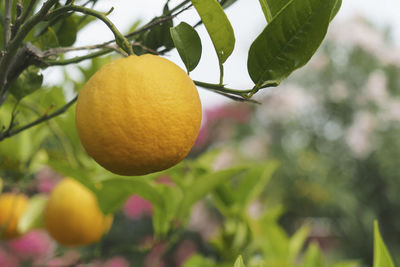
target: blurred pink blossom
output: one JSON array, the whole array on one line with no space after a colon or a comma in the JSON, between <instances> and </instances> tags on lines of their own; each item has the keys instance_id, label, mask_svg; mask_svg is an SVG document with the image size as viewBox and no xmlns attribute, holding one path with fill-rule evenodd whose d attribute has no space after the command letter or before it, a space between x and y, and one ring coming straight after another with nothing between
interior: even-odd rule
<instances>
[{"instance_id":1,"label":"blurred pink blossom","mask_svg":"<svg viewBox=\"0 0 400 267\"><path fill-rule=\"evenodd\" d=\"M168 175L163 175L159 177L156 181L157 183L166 185L170 186L174 186L175 184L172 180Z\"/></svg>"},{"instance_id":2,"label":"blurred pink blossom","mask_svg":"<svg viewBox=\"0 0 400 267\"><path fill-rule=\"evenodd\" d=\"M80 257L80 253L78 251L74 250L68 250L62 256L55 258L54 258L47 262L46 267L54 267L73 266L71 265L75 266Z\"/></svg>"},{"instance_id":3,"label":"blurred pink blossom","mask_svg":"<svg viewBox=\"0 0 400 267\"><path fill-rule=\"evenodd\" d=\"M191 240L183 240L185 241L181 242L174 256L175 264L180 267L197 251L197 247L195 243Z\"/></svg>"},{"instance_id":4,"label":"blurred pink blossom","mask_svg":"<svg viewBox=\"0 0 400 267\"><path fill-rule=\"evenodd\" d=\"M126 217L127 217L134 220L138 219L144 216L151 216L153 211L153 207L152 203L145 199L139 196L135 195L133 195L126 201L123 207L123 211Z\"/></svg>"},{"instance_id":5,"label":"blurred pink blossom","mask_svg":"<svg viewBox=\"0 0 400 267\"><path fill-rule=\"evenodd\" d=\"M9 267L19 267L20 265L18 261L17 257L13 256L15 255L9 255L11 254L1 249L0 250L0 266Z\"/></svg>"},{"instance_id":6,"label":"blurred pink blossom","mask_svg":"<svg viewBox=\"0 0 400 267\"><path fill-rule=\"evenodd\" d=\"M129 267L130 265L128 261L124 258L119 256L116 256L106 261L102 267Z\"/></svg>"},{"instance_id":7,"label":"blurred pink blossom","mask_svg":"<svg viewBox=\"0 0 400 267\"><path fill-rule=\"evenodd\" d=\"M162 258L163 255L167 246L166 243L160 243L153 247L153 248L150 252L146 257L144 263L144 267L165 267L166 265Z\"/></svg>"},{"instance_id":8,"label":"blurred pink blossom","mask_svg":"<svg viewBox=\"0 0 400 267\"><path fill-rule=\"evenodd\" d=\"M38 190L43 193L47 193L51 192L52 188L62 179L62 175L59 174L49 167L44 167L37 173L36 178L38 182L37 183Z\"/></svg>"},{"instance_id":9,"label":"blurred pink blossom","mask_svg":"<svg viewBox=\"0 0 400 267\"><path fill-rule=\"evenodd\" d=\"M50 257L54 251L56 246L54 242L44 230L35 230L27 233L19 238L10 241L6 244L10 252L11 253L21 260L26 261L31 261L36 264L38 264L44 261Z\"/></svg>"}]
</instances>

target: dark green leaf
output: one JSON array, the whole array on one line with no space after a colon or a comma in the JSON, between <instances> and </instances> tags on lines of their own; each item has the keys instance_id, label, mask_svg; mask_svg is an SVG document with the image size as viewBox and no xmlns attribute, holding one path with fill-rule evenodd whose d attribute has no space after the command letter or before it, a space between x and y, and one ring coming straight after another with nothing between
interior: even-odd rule
<instances>
[{"instance_id":1,"label":"dark green leaf","mask_svg":"<svg viewBox=\"0 0 400 267\"><path fill-rule=\"evenodd\" d=\"M10 91L12 95L16 98L20 100L26 96L41 88L43 79L43 75L39 73L39 69L35 67L31 67L26 70L12 83Z\"/></svg>"},{"instance_id":2,"label":"dark green leaf","mask_svg":"<svg viewBox=\"0 0 400 267\"><path fill-rule=\"evenodd\" d=\"M76 23L77 17L76 19L73 15L69 16L63 20L62 21L56 33L57 33L58 43L59 41L60 46L71 46L75 43L78 29L77 21Z\"/></svg>"},{"instance_id":3,"label":"dark green leaf","mask_svg":"<svg viewBox=\"0 0 400 267\"><path fill-rule=\"evenodd\" d=\"M194 28L185 22L181 22L178 26L170 29L172 39L179 54L186 67L188 72L194 70L198 64L200 60L202 51L202 47L200 38L198 34Z\"/></svg>"},{"instance_id":4,"label":"dark green leaf","mask_svg":"<svg viewBox=\"0 0 400 267\"><path fill-rule=\"evenodd\" d=\"M376 220L374 223L374 254L373 267L394 267L394 264L389 252L387 249L385 244L381 236L379 229L378 223Z\"/></svg>"},{"instance_id":5,"label":"dark green leaf","mask_svg":"<svg viewBox=\"0 0 400 267\"><path fill-rule=\"evenodd\" d=\"M265 16L268 23L270 23L273 19L288 3L292 1L293 0L259 0L261 6Z\"/></svg>"},{"instance_id":6,"label":"dark green leaf","mask_svg":"<svg viewBox=\"0 0 400 267\"><path fill-rule=\"evenodd\" d=\"M40 35L40 36L35 38L33 42L34 45L43 50L45 50L51 48L59 47L60 46L58 40L57 35L52 27L48 27L44 34Z\"/></svg>"},{"instance_id":7,"label":"dark green leaf","mask_svg":"<svg viewBox=\"0 0 400 267\"><path fill-rule=\"evenodd\" d=\"M326 34L333 8L337 0L306 0L302 1L296 0L292 0L266 27L253 43L250 47L248 61L248 71L253 81L260 88L268 84L280 82L296 69L301 67L307 63L320 45Z\"/></svg>"},{"instance_id":8,"label":"dark green leaf","mask_svg":"<svg viewBox=\"0 0 400 267\"><path fill-rule=\"evenodd\" d=\"M219 3L215 0L191 0L191 1L199 14L207 30L212 41L218 57L220 64L224 63L231 54L234 48L235 42L235 38L234 34L233 29L223 9Z\"/></svg>"},{"instance_id":9,"label":"dark green leaf","mask_svg":"<svg viewBox=\"0 0 400 267\"><path fill-rule=\"evenodd\" d=\"M332 11L331 18L331 20L335 17L340 9L342 4L342 0L336 0L335 6L334 7Z\"/></svg>"}]
</instances>

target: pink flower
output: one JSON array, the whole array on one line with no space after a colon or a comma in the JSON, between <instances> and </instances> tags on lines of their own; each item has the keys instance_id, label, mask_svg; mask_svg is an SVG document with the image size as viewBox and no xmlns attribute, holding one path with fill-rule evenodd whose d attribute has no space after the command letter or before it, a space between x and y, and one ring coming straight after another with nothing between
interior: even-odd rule
<instances>
[{"instance_id":1,"label":"pink flower","mask_svg":"<svg viewBox=\"0 0 400 267\"><path fill-rule=\"evenodd\" d=\"M61 180L62 176L49 167L44 167L37 173L36 178L38 181L37 185L38 187L38 191L44 193L49 193L60 180Z\"/></svg>"},{"instance_id":2,"label":"pink flower","mask_svg":"<svg viewBox=\"0 0 400 267\"><path fill-rule=\"evenodd\" d=\"M184 263L197 251L197 247L195 243L191 240L183 240L185 241L181 242L178 248L175 253L174 258L177 267L178 266L183 266Z\"/></svg>"},{"instance_id":3,"label":"pink flower","mask_svg":"<svg viewBox=\"0 0 400 267\"><path fill-rule=\"evenodd\" d=\"M153 247L153 248L150 252L146 257L144 263L144 267L165 267L166 265L163 259L162 258L164 253L167 246L165 243L160 243Z\"/></svg>"},{"instance_id":4,"label":"pink flower","mask_svg":"<svg viewBox=\"0 0 400 267\"><path fill-rule=\"evenodd\" d=\"M175 185L172 179L167 175L163 175L159 177L156 181L158 184L162 184L170 186L174 186Z\"/></svg>"},{"instance_id":5,"label":"pink flower","mask_svg":"<svg viewBox=\"0 0 400 267\"><path fill-rule=\"evenodd\" d=\"M20 265L17 258L13 255L11 255L5 251L4 250L0 250L0 266L15 267L20 267Z\"/></svg>"},{"instance_id":6,"label":"pink flower","mask_svg":"<svg viewBox=\"0 0 400 267\"><path fill-rule=\"evenodd\" d=\"M114 257L108 260L104 263L104 267L129 267L130 265L128 261L125 258L121 257L117 257L119 256L115 257Z\"/></svg>"},{"instance_id":7,"label":"pink flower","mask_svg":"<svg viewBox=\"0 0 400 267\"><path fill-rule=\"evenodd\" d=\"M12 254L16 256L20 259L25 261L28 260L37 263L44 261L47 258L53 253L55 248L55 244L46 232L42 230L35 230L29 232L22 236L17 239L12 240L7 242L7 246Z\"/></svg>"},{"instance_id":8,"label":"pink flower","mask_svg":"<svg viewBox=\"0 0 400 267\"><path fill-rule=\"evenodd\" d=\"M136 220L144 216L151 216L153 211L153 207L152 203L146 200L139 196L135 195L133 195L126 201L123 207L123 211L126 217L130 218L131 219Z\"/></svg>"}]
</instances>

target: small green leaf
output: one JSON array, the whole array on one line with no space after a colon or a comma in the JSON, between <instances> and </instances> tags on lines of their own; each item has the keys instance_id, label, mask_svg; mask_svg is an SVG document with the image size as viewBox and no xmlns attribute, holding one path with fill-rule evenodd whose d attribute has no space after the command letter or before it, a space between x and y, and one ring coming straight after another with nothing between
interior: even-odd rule
<instances>
[{"instance_id":1,"label":"small green leaf","mask_svg":"<svg viewBox=\"0 0 400 267\"><path fill-rule=\"evenodd\" d=\"M389 252L387 249L385 244L381 236L379 229L378 223L376 220L374 223L374 254L373 267L394 267L394 264Z\"/></svg>"},{"instance_id":2,"label":"small green leaf","mask_svg":"<svg viewBox=\"0 0 400 267\"><path fill-rule=\"evenodd\" d=\"M322 255L318 246L316 243L311 243L307 249L304 256L303 263L302 267L322 267L324 266L324 262L322 256Z\"/></svg>"},{"instance_id":3,"label":"small green leaf","mask_svg":"<svg viewBox=\"0 0 400 267\"><path fill-rule=\"evenodd\" d=\"M243 167L234 168L206 174L197 178L195 181L184 189L184 196L178 211L178 218L186 218L188 213L193 205L198 201L204 197L213 190L219 185L226 181L227 179L231 178L247 169Z\"/></svg>"},{"instance_id":4,"label":"small green leaf","mask_svg":"<svg viewBox=\"0 0 400 267\"><path fill-rule=\"evenodd\" d=\"M39 73L39 69L35 67L29 67L28 69L21 73L19 77L12 83L10 91L13 96L17 99L20 100L26 96L41 88L43 80L43 75Z\"/></svg>"},{"instance_id":5,"label":"small green leaf","mask_svg":"<svg viewBox=\"0 0 400 267\"><path fill-rule=\"evenodd\" d=\"M244 264L242 256L239 256L236 260L234 264L234 267L245 267L245 264Z\"/></svg>"},{"instance_id":6,"label":"small green leaf","mask_svg":"<svg viewBox=\"0 0 400 267\"><path fill-rule=\"evenodd\" d=\"M66 18L62 20L61 24L56 32L58 41L61 47L62 46L71 46L75 43L77 35L78 27L76 20L77 19L76 17L71 15Z\"/></svg>"},{"instance_id":7,"label":"small green leaf","mask_svg":"<svg viewBox=\"0 0 400 267\"><path fill-rule=\"evenodd\" d=\"M45 33L34 39L33 44L39 48L43 50L45 50L51 48L59 47L60 46L58 40L57 35L53 28L49 26L45 32Z\"/></svg>"},{"instance_id":8,"label":"small green leaf","mask_svg":"<svg viewBox=\"0 0 400 267\"><path fill-rule=\"evenodd\" d=\"M233 51L235 43L235 38L234 34L233 29L223 9L217 0L190 0L196 9L200 16L206 28L211 39L219 59L220 64L224 63Z\"/></svg>"},{"instance_id":9,"label":"small green leaf","mask_svg":"<svg viewBox=\"0 0 400 267\"><path fill-rule=\"evenodd\" d=\"M289 258L292 262L297 259L298 255L301 251L306 241L310 231L310 229L308 225L304 225L298 230L296 232L290 239L289 242Z\"/></svg>"},{"instance_id":10,"label":"small green leaf","mask_svg":"<svg viewBox=\"0 0 400 267\"><path fill-rule=\"evenodd\" d=\"M198 34L194 28L185 22L181 22L178 26L170 29L172 39L179 54L186 67L188 72L194 70L198 64L200 60L202 51L202 47L200 38Z\"/></svg>"},{"instance_id":11,"label":"small green leaf","mask_svg":"<svg viewBox=\"0 0 400 267\"><path fill-rule=\"evenodd\" d=\"M275 84L280 82L294 71L307 63L320 45L326 34L330 19L336 0L292 0L266 27L260 35L256 39L250 47L247 66L251 78L258 88L262 88L270 84Z\"/></svg>"},{"instance_id":12,"label":"small green leaf","mask_svg":"<svg viewBox=\"0 0 400 267\"><path fill-rule=\"evenodd\" d=\"M254 200L262 193L269 181L272 175L280 164L276 161L272 161L267 164L260 164L253 166L243 179L242 178L238 187L238 192L235 194L239 203L241 203L244 205L248 205Z\"/></svg>"},{"instance_id":13,"label":"small green leaf","mask_svg":"<svg viewBox=\"0 0 400 267\"><path fill-rule=\"evenodd\" d=\"M213 267L217 266L213 260L202 256L199 254L194 254L194 255L190 257L187 261L184 262L183 267Z\"/></svg>"},{"instance_id":14,"label":"small green leaf","mask_svg":"<svg viewBox=\"0 0 400 267\"><path fill-rule=\"evenodd\" d=\"M122 177L108 179L101 181L95 191L98 197L100 207L104 213L112 213L119 209L130 195L136 194L150 201L153 205L161 207L165 210L165 205L164 200L161 194L148 182L140 177L124 177L120 176Z\"/></svg>"},{"instance_id":15,"label":"small green leaf","mask_svg":"<svg viewBox=\"0 0 400 267\"><path fill-rule=\"evenodd\" d=\"M18 222L17 228L19 233L25 233L30 230L40 228L44 226L43 219L43 213L47 203L48 198L44 195L36 195L29 199L28 205L25 212L23 214Z\"/></svg>"}]
</instances>

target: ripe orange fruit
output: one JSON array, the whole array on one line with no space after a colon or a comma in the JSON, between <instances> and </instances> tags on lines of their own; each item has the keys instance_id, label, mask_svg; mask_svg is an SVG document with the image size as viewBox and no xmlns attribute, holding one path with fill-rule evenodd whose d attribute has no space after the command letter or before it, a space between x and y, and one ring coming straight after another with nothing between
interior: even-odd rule
<instances>
[{"instance_id":1,"label":"ripe orange fruit","mask_svg":"<svg viewBox=\"0 0 400 267\"><path fill-rule=\"evenodd\" d=\"M27 196L20 194L8 193L4 193L0 195L0 237L9 238L17 237L19 234L17 230L17 226L20 218L26 209L27 208L28 200Z\"/></svg>"},{"instance_id":2,"label":"ripe orange fruit","mask_svg":"<svg viewBox=\"0 0 400 267\"><path fill-rule=\"evenodd\" d=\"M52 191L44 212L44 218L45 226L50 235L59 243L65 246L78 246L87 245L99 241L103 234L108 231L111 226L113 217L111 215L105 216L99 208L97 199L93 192L72 178L65 178Z\"/></svg>"},{"instance_id":3,"label":"ripe orange fruit","mask_svg":"<svg viewBox=\"0 0 400 267\"><path fill-rule=\"evenodd\" d=\"M180 162L188 153L194 144L200 128L201 120L201 104L197 90L193 82L182 69L167 59L152 55L132 56L119 59L105 65L89 79L79 95L76 108L76 123L79 136L83 146L91 157L109 171L122 175L142 175L166 169Z\"/></svg>"}]
</instances>

